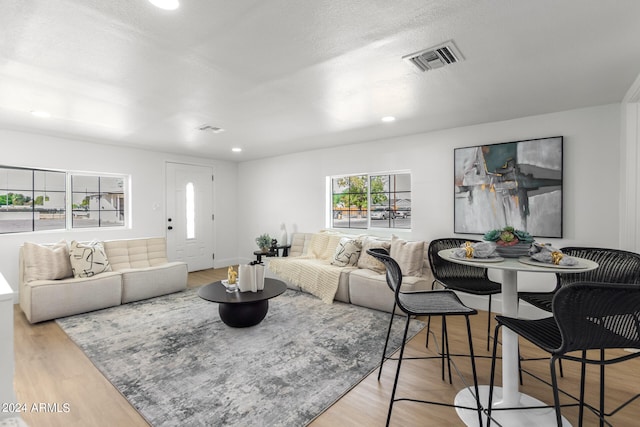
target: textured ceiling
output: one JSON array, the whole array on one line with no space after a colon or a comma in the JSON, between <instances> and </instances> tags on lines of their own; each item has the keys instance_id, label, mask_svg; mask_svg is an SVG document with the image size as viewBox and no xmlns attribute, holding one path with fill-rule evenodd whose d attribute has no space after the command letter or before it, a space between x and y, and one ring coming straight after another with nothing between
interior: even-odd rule
<instances>
[{"instance_id":1,"label":"textured ceiling","mask_svg":"<svg viewBox=\"0 0 640 427\"><path fill-rule=\"evenodd\" d=\"M181 7L174 12L159 10L145 0L2 0L0 19L0 127L213 158L241 161L300 151L621 101L640 71L640 0L555 0L322 0L298 2L279 0L181 0ZM466 60L451 66L423 73L401 59L405 55L453 39ZM203 124L224 128L226 132L217 134L195 130ZM53 117L39 120L28 112L47 109ZM380 123L381 116L397 116L395 123ZM231 147L242 147L243 153L231 153Z\"/></svg>"}]
</instances>

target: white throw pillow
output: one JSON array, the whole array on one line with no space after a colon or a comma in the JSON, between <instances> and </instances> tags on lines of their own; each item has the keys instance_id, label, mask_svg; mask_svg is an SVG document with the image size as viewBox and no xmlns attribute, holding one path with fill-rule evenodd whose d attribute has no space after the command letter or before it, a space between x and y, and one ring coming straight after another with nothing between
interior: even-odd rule
<instances>
[{"instance_id":1,"label":"white throw pillow","mask_svg":"<svg viewBox=\"0 0 640 427\"><path fill-rule=\"evenodd\" d=\"M337 266L343 267L348 266L356 266L362 250L362 246L359 240L343 237L340 240L336 248L331 264Z\"/></svg>"},{"instance_id":2,"label":"white throw pillow","mask_svg":"<svg viewBox=\"0 0 640 427\"><path fill-rule=\"evenodd\" d=\"M398 264L402 272L403 276L422 276L422 270L424 259L425 242L421 241L415 242L409 242L399 238L396 235L392 236L391 244L390 255Z\"/></svg>"},{"instance_id":3,"label":"white throw pillow","mask_svg":"<svg viewBox=\"0 0 640 427\"><path fill-rule=\"evenodd\" d=\"M71 244L70 253L70 259L74 277L90 277L100 273L112 270L103 247L102 243L98 242L84 243L80 243L74 240Z\"/></svg>"},{"instance_id":4,"label":"white throw pillow","mask_svg":"<svg viewBox=\"0 0 640 427\"><path fill-rule=\"evenodd\" d=\"M29 242L25 242L23 246L24 276L24 282L30 282L36 280L55 280L70 277L73 275L69 258L69 252L66 241L63 240L51 246L45 246Z\"/></svg>"},{"instance_id":5,"label":"white throw pillow","mask_svg":"<svg viewBox=\"0 0 640 427\"><path fill-rule=\"evenodd\" d=\"M367 253L367 249L382 248L388 251L390 250L390 242L375 239L371 238L366 238L362 244L362 251L357 264L358 268L372 270L379 273L383 273L386 272L386 268L383 263Z\"/></svg>"}]
</instances>

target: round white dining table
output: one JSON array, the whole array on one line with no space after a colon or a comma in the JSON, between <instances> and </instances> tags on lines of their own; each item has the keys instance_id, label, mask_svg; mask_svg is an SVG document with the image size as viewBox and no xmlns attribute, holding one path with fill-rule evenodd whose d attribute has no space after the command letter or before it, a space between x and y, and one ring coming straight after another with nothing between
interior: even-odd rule
<instances>
[{"instance_id":1,"label":"round white dining table","mask_svg":"<svg viewBox=\"0 0 640 427\"><path fill-rule=\"evenodd\" d=\"M597 268L598 264L592 261L580 258L576 258L578 262L577 266L566 267L536 262L527 257L516 258L476 259L458 258L453 255L454 249L448 249L437 252L441 258L456 263L478 267L501 270L502 315L512 317L518 317L518 272L543 273L576 273L588 271ZM494 387L493 408L500 409L548 405L535 398L519 391L518 336L507 328L502 328L502 387ZM491 416L503 426L556 426L555 412L553 408L524 410L520 409L511 411L505 410L494 411ZM458 393L455 399L455 405L470 407L475 406L475 400L471 392L472 388L465 388ZM463 409L457 409L458 414L468 427L478 425L477 412ZM488 402L489 385L479 386L481 403L485 406ZM570 425L567 420L563 418L563 425Z\"/></svg>"}]
</instances>

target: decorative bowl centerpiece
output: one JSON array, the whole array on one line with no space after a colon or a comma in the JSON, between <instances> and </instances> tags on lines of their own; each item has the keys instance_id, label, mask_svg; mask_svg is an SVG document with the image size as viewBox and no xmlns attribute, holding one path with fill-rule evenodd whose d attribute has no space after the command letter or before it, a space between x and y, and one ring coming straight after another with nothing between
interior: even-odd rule
<instances>
[{"instance_id":1,"label":"decorative bowl centerpiece","mask_svg":"<svg viewBox=\"0 0 640 427\"><path fill-rule=\"evenodd\" d=\"M484 234L483 240L495 242L496 246L496 251L500 256L508 258L517 258L521 256L526 256L529 254L529 250L534 241L533 237L528 232L514 229L514 227L508 226L501 229L491 230Z\"/></svg>"}]
</instances>

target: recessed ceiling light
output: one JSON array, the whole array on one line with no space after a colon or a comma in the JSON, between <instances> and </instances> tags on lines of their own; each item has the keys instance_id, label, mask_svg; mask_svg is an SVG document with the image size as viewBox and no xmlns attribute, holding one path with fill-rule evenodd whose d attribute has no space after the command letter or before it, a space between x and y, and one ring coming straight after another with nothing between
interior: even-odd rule
<instances>
[{"instance_id":1,"label":"recessed ceiling light","mask_svg":"<svg viewBox=\"0 0 640 427\"><path fill-rule=\"evenodd\" d=\"M231 151L236 152L240 152L243 150L240 148L236 147L231 149L233 150Z\"/></svg>"},{"instance_id":2,"label":"recessed ceiling light","mask_svg":"<svg viewBox=\"0 0 640 427\"><path fill-rule=\"evenodd\" d=\"M179 6L179 1L177 0L149 0L152 4L159 8L166 10L174 10L178 8Z\"/></svg>"},{"instance_id":3,"label":"recessed ceiling light","mask_svg":"<svg viewBox=\"0 0 640 427\"><path fill-rule=\"evenodd\" d=\"M51 117L51 114L48 112L44 111L40 111L34 110L35 111L31 111L31 114L37 117L42 118L47 118Z\"/></svg>"},{"instance_id":4,"label":"recessed ceiling light","mask_svg":"<svg viewBox=\"0 0 640 427\"><path fill-rule=\"evenodd\" d=\"M386 123L393 122L397 119L396 118L392 116L384 116L386 117L382 117L381 121Z\"/></svg>"}]
</instances>

